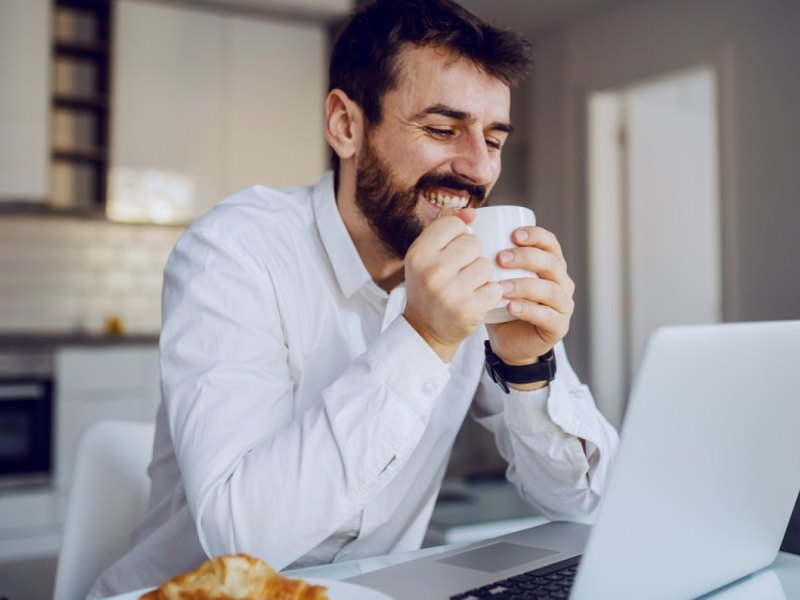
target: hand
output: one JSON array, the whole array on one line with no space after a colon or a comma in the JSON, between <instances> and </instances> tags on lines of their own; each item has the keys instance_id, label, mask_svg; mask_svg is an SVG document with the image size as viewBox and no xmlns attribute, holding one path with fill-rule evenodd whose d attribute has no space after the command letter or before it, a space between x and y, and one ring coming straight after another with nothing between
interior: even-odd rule
<instances>
[{"instance_id":1,"label":"hand","mask_svg":"<svg viewBox=\"0 0 800 600\"><path fill-rule=\"evenodd\" d=\"M516 229L511 238L518 246L498 253L497 261L503 267L527 270L537 274L538 278L517 278L500 282L504 289L503 297L509 300L507 310L519 320L487 326L490 342L495 353L507 364L517 365L532 364L566 335L574 308L573 296L575 289L574 283L567 273L567 267L559 242L552 233L542 228L533 226Z\"/></svg>"},{"instance_id":2,"label":"hand","mask_svg":"<svg viewBox=\"0 0 800 600\"><path fill-rule=\"evenodd\" d=\"M405 259L405 278L407 289L407 300L404 316L409 323L446 363L451 360L460 343L476 329L490 309L500 302L503 291L501 285L489 281L493 268L492 262L481 256L482 247L479 239L467 231L467 226L474 218L474 209L451 210L443 209L439 217L426 227L409 249Z\"/></svg>"}]
</instances>

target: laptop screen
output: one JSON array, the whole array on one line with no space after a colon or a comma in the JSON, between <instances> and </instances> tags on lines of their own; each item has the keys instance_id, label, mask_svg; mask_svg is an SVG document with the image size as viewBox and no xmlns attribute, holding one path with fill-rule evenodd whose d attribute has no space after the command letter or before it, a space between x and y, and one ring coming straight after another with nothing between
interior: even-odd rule
<instances>
[{"instance_id":1,"label":"laptop screen","mask_svg":"<svg viewBox=\"0 0 800 600\"><path fill-rule=\"evenodd\" d=\"M782 551L800 555L800 495L798 497L791 517L780 549Z\"/></svg>"}]
</instances>

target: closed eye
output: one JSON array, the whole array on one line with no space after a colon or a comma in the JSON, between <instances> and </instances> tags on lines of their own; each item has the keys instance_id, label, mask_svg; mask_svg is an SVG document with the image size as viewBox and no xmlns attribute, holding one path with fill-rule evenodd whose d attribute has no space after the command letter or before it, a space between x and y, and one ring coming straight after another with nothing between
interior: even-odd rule
<instances>
[{"instance_id":1,"label":"closed eye","mask_svg":"<svg viewBox=\"0 0 800 600\"><path fill-rule=\"evenodd\" d=\"M448 129L444 129L427 126L423 128L427 133L435 137L442 139L450 138L455 134L453 130Z\"/></svg>"},{"instance_id":2,"label":"closed eye","mask_svg":"<svg viewBox=\"0 0 800 600\"><path fill-rule=\"evenodd\" d=\"M422 129L430 136L443 140L452 139L458 134L454 129L447 129L429 126L426 126ZM500 151L503 145L501 141L493 138L488 138L484 140L486 144L491 150Z\"/></svg>"}]
</instances>

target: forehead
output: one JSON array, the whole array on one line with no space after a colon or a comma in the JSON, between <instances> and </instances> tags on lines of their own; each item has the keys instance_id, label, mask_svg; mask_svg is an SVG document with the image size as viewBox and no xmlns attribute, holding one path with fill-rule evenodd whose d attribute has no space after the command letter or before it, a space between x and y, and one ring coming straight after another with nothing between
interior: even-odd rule
<instances>
[{"instance_id":1,"label":"forehead","mask_svg":"<svg viewBox=\"0 0 800 600\"><path fill-rule=\"evenodd\" d=\"M389 113L397 111L403 116L410 116L429 106L443 104L471 114L486 123L497 122L508 122L510 106L510 89L505 83L481 70L475 63L441 47L425 46L407 46L399 53L397 61L398 85L384 96L383 109Z\"/></svg>"}]
</instances>

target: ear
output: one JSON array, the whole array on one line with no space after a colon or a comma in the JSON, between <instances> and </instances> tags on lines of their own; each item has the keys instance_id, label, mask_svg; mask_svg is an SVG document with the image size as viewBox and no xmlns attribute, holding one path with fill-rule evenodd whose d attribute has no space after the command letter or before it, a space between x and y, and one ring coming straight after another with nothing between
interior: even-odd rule
<instances>
[{"instance_id":1,"label":"ear","mask_svg":"<svg viewBox=\"0 0 800 600\"><path fill-rule=\"evenodd\" d=\"M361 145L364 128L363 123L364 119L362 110L355 101L351 100L345 92L337 88L330 91L326 99L326 125L325 132L327 141L342 161L352 157Z\"/></svg>"}]
</instances>

